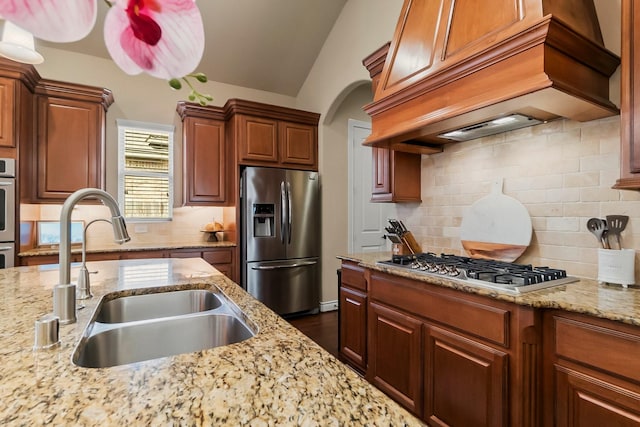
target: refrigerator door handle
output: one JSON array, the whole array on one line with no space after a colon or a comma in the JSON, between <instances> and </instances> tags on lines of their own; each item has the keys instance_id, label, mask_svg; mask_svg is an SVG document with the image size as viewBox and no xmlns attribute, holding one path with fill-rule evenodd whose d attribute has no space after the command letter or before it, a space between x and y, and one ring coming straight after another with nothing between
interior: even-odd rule
<instances>
[{"instance_id":1,"label":"refrigerator door handle","mask_svg":"<svg viewBox=\"0 0 640 427\"><path fill-rule=\"evenodd\" d=\"M286 182L287 192L287 202L288 214L287 219L288 227L287 231L288 237L288 244L292 243L291 242L291 240L292 230L291 232L292 224L292 213L291 192L291 186L290 182Z\"/></svg>"},{"instance_id":2,"label":"refrigerator door handle","mask_svg":"<svg viewBox=\"0 0 640 427\"><path fill-rule=\"evenodd\" d=\"M255 266L250 267L254 270L273 270L285 268L292 268L317 264L317 261L305 261L307 262L302 262L290 264L277 265Z\"/></svg>"},{"instance_id":3,"label":"refrigerator door handle","mask_svg":"<svg viewBox=\"0 0 640 427\"><path fill-rule=\"evenodd\" d=\"M286 215L287 211L286 206L287 200L285 183L283 180L280 184L280 220L281 218L280 229L281 235L280 237L283 244L285 243L285 233L287 221Z\"/></svg>"}]
</instances>

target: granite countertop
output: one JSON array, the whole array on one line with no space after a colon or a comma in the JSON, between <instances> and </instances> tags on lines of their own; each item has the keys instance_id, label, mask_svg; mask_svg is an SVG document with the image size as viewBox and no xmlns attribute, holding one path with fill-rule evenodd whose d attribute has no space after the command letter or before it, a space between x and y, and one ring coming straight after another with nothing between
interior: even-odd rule
<instances>
[{"instance_id":1,"label":"granite countertop","mask_svg":"<svg viewBox=\"0 0 640 427\"><path fill-rule=\"evenodd\" d=\"M487 296L492 298L538 308L559 309L640 326L640 290L637 286L625 288L621 286L601 284L597 281L588 279L580 279L574 282L550 288L515 295L497 290L475 286L443 276L427 275L378 263L376 262L391 259L391 252L381 252L379 253L370 253L350 254L337 256L341 259L355 262L366 268L429 283L435 285L456 289L464 292Z\"/></svg>"},{"instance_id":2,"label":"granite countertop","mask_svg":"<svg viewBox=\"0 0 640 427\"><path fill-rule=\"evenodd\" d=\"M123 252L128 252L154 250L187 249L216 248L235 247L237 243L229 241L217 241L207 242L202 241L198 242L190 242L146 243L133 243L129 242L120 246L113 246L102 248L97 248L87 249L86 253L100 253ZM57 246L53 247L47 247L37 248L21 251L18 255L19 257L53 255L58 255L59 251ZM70 253L78 254L82 253L82 246L73 246Z\"/></svg>"},{"instance_id":3,"label":"granite countertop","mask_svg":"<svg viewBox=\"0 0 640 427\"><path fill-rule=\"evenodd\" d=\"M273 426L278 425L334 426L343 425L422 425L419 421L316 344L201 259L191 258L88 262L88 270L99 272L91 277L94 298L85 301L76 323L60 327L61 344L55 349L34 351L34 323L37 318L52 311L52 286L58 282L59 270L54 265L0 269L0 352L2 363L0 370L0 425L7 425L221 425ZM102 296L113 291L158 286L173 288L217 287L234 302L258 328L257 335L243 342L207 350L103 369L77 367L70 362L74 349ZM71 269L72 282L78 274L78 267Z\"/></svg>"}]
</instances>

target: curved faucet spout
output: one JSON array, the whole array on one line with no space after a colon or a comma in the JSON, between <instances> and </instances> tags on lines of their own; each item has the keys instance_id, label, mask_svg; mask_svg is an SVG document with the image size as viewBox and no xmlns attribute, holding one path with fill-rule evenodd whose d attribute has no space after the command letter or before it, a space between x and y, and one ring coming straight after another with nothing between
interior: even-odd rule
<instances>
[{"instance_id":1,"label":"curved faucet spout","mask_svg":"<svg viewBox=\"0 0 640 427\"><path fill-rule=\"evenodd\" d=\"M93 198L98 199L110 209L112 217L111 221L114 231L114 237L116 242L121 244L130 240L124 219L121 214L117 203L113 197L105 191L95 188L85 188L76 191L67 198L63 205L60 217L60 237L59 258L60 274L59 285L70 284L70 260L71 216L73 208L80 201Z\"/></svg>"}]
</instances>

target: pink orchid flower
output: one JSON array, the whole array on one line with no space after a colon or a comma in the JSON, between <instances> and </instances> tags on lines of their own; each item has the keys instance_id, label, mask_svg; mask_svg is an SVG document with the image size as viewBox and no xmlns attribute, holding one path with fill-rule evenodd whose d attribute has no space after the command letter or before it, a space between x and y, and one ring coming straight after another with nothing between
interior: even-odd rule
<instances>
[{"instance_id":1,"label":"pink orchid flower","mask_svg":"<svg viewBox=\"0 0 640 427\"><path fill-rule=\"evenodd\" d=\"M41 39L59 43L77 41L87 36L95 24L97 13L97 0L0 0L0 17L10 21Z\"/></svg>"},{"instance_id":2,"label":"pink orchid flower","mask_svg":"<svg viewBox=\"0 0 640 427\"><path fill-rule=\"evenodd\" d=\"M106 16L104 30L105 42L111 56L118 66L128 74L137 74L145 72L157 78L170 79L190 74L200 62L204 49L204 31L200 12L194 0L116 0Z\"/></svg>"},{"instance_id":3,"label":"pink orchid flower","mask_svg":"<svg viewBox=\"0 0 640 427\"><path fill-rule=\"evenodd\" d=\"M192 73L201 60L204 49L204 30L200 12L194 0L115 0L106 2L112 5L105 19L104 36L106 46L115 63L128 74L137 74L145 72L155 77L166 79L178 78ZM97 9L97 0L0 0L0 16L25 29L41 39L56 42L69 42L82 39L89 33L95 24Z\"/></svg>"}]
</instances>

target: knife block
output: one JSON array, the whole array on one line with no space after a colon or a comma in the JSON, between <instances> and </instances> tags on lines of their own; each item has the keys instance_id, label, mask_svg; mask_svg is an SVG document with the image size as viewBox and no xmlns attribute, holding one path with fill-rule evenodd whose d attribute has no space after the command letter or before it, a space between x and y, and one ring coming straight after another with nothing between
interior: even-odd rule
<instances>
[{"instance_id":1,"label":"knife block","mask_svg":"<svg viewBox=\"0 0 640 427\"><path fill-rule=\"evenodd\" d=\"M409 248L409 253L413 253L418 254L422 253L422 251L421 247L417 242L413 235L410 231L407 231L402 237L405 243Z\"/></svg>"},{"instance_id":2,"label":"knife block","mask_svg":"<svg viewBox=\"0 0 640 427\"><path fill-rule=\"evenodd\" d=\"M404 244L400 243L393 243L392 246L392 254L395 255L409 255L412 253L411 252L408 247Z\"/></svg>"}]
</instances>

